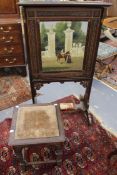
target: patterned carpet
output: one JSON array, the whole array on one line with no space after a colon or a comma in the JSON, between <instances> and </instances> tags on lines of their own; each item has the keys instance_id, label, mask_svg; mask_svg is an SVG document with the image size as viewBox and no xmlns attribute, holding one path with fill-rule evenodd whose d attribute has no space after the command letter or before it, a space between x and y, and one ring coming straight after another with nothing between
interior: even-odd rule
<instances>
[{"instance_id":1,"label":"patterned carpet","mask_svg":"<svg viewBox=\"0 0 117 175\"><path fill-rule=\"evenodd\" d=\"M18 162L14 161L15 156L12 147L8 146L8 137L11 123L11 119L7 119L0 124L0 174L3 175L117 175L117 154L111 157L110 158L111 151L117 151L117 138L112 135L104 129L101 126L94 116L90 115L93 119L93 123L92 126L88 126L82 111L71 112L69 110L65 111L60 111L64 122L64 128L65 132L66 140L64 144L63 157L63 162L61 166L53 165L42 165L38 166L28 167L27 172L23 173L20 173L20 168ZM33 160L35 161L44 159L44 155L43 152L46 151L48 152L48 159L52 160L51 159L55 151L53 147L49 147L46 145L42 146L44 147L40 146L35 150L31 146L28 151L28 155L27 160L31 161ZM73 96L70 96L57 101L59 102L71 102L73 98L77 104L80 101Z\"/></svg>"},{"instance_id":2,"label":"patterned carpet","mask_svg":"<svg viewBox=\"0 0 117 175\"><path fill-rule=\"evenodd\" d=\"M30 88L28 83L26 79L26 78L20 76L16 76L10 75L12 76L1 76L0 79L0 110L1 110L14 106L30 99L31 97Z\"/></svg>"}]
</instances>

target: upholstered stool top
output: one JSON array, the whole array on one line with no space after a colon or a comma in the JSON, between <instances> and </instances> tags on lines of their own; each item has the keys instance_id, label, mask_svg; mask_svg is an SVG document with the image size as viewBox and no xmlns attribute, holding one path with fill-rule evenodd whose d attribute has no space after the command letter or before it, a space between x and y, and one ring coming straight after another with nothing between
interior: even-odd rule
<instances>
[{"instance_id":1,"label":"upholstered stool top","mask_svg":"<svg viewBox=\"0 0 117 175\"><path fill-rule=\"evenodd\" d=\"M20 106L15 107L14 110L13 116L11 129L10 131L9 144L12 145L23 145L27 144L28 145L32 144L51 143L64 142L65 138L64 133L63 123L61 117L59 106L60 105L54 104L56 105L47 104L45 105L25 105L18 107Z\"/></svg>"},{"instance_id":2,"label":"upholstered stool top","mask_svg":"<svg viewBox=\"0 0 117 175\"><path fill-rule=\"evenodd\" d=\"M17 121L16 126L15 139L37 138L46 137L50 137L59 136L58 123L57 124L56 110L54 105L50 105L46 106L37 106L25 107L21 107L18 111Z\"/></svg>"}]
</instances>

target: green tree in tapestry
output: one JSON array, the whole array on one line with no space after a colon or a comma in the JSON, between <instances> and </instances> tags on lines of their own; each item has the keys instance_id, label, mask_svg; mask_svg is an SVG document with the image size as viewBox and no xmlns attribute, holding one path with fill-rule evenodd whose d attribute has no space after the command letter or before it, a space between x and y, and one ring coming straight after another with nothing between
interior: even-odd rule
<instances>
[{"instance_id":1,"label":"green tree in tapestry","mask_svg":"<svg viewBox=\"0 0 117 175\"><path fill-rule=\"evenodd\" d=\"M75 30L74 31L73 36L73 42L78 43L82 43L84 46L84 44L86 40L86 36L84 32L83 32L81 28L82 24L81 22L75 22L75 21L71 23L71 29Z\"/></svg>"},{"instance_id":2,"label":"green tree in tapestry","mask_svg":"<svg viewBox=\"0 0 117 175\"><path fill-rule=\"evenodd\" d=\"M48 42L48 38L47 34L48 30L46 28L44 23L42 23L41 26L41 50L44 51L46 46L47 46Z\"/></svg>"},{"instance_id":3,"label":"green tree in tapestry","mask_svg":"<svg viewBox=\"0 0 117 175\"><path fill-rule=\"evenodd\" d=\"M56 34L56 51L62 51L60 50L64 49L65 43L65 33L64 32L67 28L67 22L61 22L63 21L56 23L54 30Z\"/></svg>"}]
</instances>

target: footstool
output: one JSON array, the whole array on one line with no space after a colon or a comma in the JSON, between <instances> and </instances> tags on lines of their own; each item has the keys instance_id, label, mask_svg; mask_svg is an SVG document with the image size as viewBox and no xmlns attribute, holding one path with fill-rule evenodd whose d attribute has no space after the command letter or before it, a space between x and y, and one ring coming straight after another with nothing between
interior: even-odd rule
<instances>
[{"instance_id":1,"label":"footstool","mask_svg":"<svg viewBox=\"0 0 117 175\"><path fill-rule=\"evenodd\" d=\"M19 161L22 169L25 170L28 166L32 165L34 167L38 166L40 164L50 164L55 163L60 164L62 161L63 148L63 144L65 140L65 136L64 132L63 123L60 112L59 105L55 104L55 105L48 104L40 105L35 104L37 105L32 104L34 105L30 105L16 106L14 109L12 122L9 139L9 145L13 146L13 147L16 157Z\"/></svg>"}]
</instances>

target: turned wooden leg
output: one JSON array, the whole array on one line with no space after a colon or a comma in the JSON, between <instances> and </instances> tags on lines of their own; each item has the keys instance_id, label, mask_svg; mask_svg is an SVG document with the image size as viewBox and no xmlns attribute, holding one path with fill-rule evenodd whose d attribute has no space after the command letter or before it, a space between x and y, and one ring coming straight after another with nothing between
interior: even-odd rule
<instances>
[{"instance_id":1,"label":"turned wooden leg","mask_svg":"<svg viewBox=\"0 0 117 175\"><path fill-rule=\"evenodd\" d=\"M87 120L89 127L92 123L92 118L89 117L89 111L88 113L89 109L89 101L91 89L92 83L92 79L88 81L86 87L86 89L84 97L84 103L85 109L84 113Z\"/></svg>"},{"instance_id":2,"label":"turned wooden leg","mask_svg":"<svg viewBox=\"0 0 117 175\"><path fill-rule=\"evenodd\" d=\"M56 156L57 164L59 167L62 163L63 150L63 146L61 145L56 145L56 149L55 154Z\"/></svg>"},{"instance_id":3,"label":"turned wooden leg","mask_svg":"<svg viewBox=\"0 0 117 175\"><path fill-rule=\"evenodd\" d=\"M24 161L22 151L23 147L19 146L15 147L17 146L13 147L14 151L16 155L16 159L20 162L21 171L24 172L26 171L26 162Z\"/></svg>"},{"instance_id":4,"label":"turned wooden leg","mask_svg":"<svg viewBox=\"0 0 117 175\"><path fill-rule=\"evenodd\" d=\"M35 98L36 96L36 90L34 86L34 83L32 82L30 82L31 88L32 100L33 104L37 103L36 102Z\"/></svg>"},{"instance_id":5,"label":"turned wooden leg","mask_svg":"<svg viewBox=\"0 0 117 175\"><path fill-rule=\"evenodd\" d=\"M40 89L43 85L43 84L38 82L34 82L30 80L31 88L32 98L33 104L37 103L36 94L37 96L36 91L36 90L40 90Z\"/></svg>"}]
</instances>

